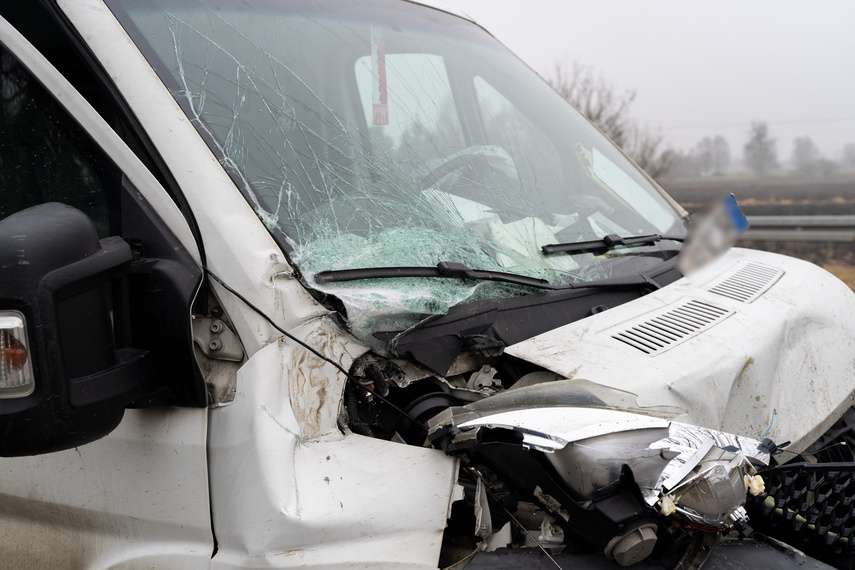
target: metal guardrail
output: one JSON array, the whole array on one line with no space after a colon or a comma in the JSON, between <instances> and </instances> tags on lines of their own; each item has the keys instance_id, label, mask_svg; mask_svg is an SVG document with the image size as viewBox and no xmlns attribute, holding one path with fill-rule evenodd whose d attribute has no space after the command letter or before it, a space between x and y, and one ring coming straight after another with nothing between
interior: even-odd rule
<instances>
[{"instance_id":1,"label":"metal guardrail","mask_svg":"<svg viewBox=\"0 0 855 570\"><path fill-rule=\"evenodd\" d=\"M743 240L794 241L839 242L855 242L855 216L842 215L840 216L748 216L749 228L742 237Z\"/></svg>"}]
</instances>

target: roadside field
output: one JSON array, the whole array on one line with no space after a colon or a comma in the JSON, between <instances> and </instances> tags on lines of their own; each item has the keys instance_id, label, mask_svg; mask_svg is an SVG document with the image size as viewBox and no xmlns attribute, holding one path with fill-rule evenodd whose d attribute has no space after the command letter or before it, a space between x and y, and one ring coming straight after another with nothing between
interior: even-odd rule
<instances>
[{"instance_id":1,"label":"roadside field","mask_svg":"<svg viewBox=\"0 0 855 570\"><path fill-rule=\"evenodd\" d=\"M691 212L715 201L732 192L746 215L855 215L855 175L845 177L821 179L777 178L754 179L750 178L710 178L665 180L662 184L663 188Z\"/></svg>"},{"instance_id":2,"label":"roadside field","mask_svg":"<svg viewBox=\"0 0 855 570\"><path fill-rule=\"evenodd\" d=\"M855 215L855 175L845 177L822 179L773 178L761 179L742 179L718 178L667 180L662 183L663 188L691 213L720 199L731 192L735 195L741 208L746 215ZM855 242L801 242L742 240L738 246L780 253L807 260L823 267L845 282L855 291Z\"/></svg>"}]
</instances>

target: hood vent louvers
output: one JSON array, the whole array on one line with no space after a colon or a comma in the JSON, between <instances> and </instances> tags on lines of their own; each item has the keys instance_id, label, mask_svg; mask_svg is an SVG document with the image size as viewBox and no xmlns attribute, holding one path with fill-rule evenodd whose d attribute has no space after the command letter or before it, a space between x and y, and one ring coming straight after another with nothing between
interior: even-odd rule
<instances>
[{"instance_id":1,"label":"hood vent louvers","mask_svg":"<svg viewBox=\"0 0 855 570\"><path fill-rule=\"evenodd\" d=\"M708 329L734 312L707 302L696 300L691 300L640 323L628 327L624 325L617 330L613 329L607 332L612 338L647 354L654 355L661 353L682 343Z\"/></svg>"},{"instance_id":2,"label":"hood vent louvers","mask_svg":"<svg viewBox=\"0 0 855 570\"><path fill-rule=\"evenodd\" d=\"M747 263L730 275L715 285L709 288L710 292L741 302L750 303L760 296L767 290L783 275L784 271L771 267L755 263Z\"/></svg>"}]
</instances>

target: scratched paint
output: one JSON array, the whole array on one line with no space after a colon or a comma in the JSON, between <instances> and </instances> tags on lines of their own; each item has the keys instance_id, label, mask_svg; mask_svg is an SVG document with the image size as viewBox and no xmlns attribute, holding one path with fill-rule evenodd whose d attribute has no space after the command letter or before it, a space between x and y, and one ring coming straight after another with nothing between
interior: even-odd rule
<instances>
[{"instance_id":1,"label":"scratched paint","mask_svg":"<svg viewBox=\"0 0 855 570\"><path fill-rule=\"evenodd\" d=\"M295 417L301 426L303 441L310 441L326 434L337 433L338 429L336 422L346 379L342 373L332 365L300 346L296 346L291 350L290 372L288 376L289 388L289 396ZM346 335L328 318L319 318L308 323L294 332L305 335L305 342L328 358L348 369L355 358L366 351L365 347L355 342Z\"/></svg>"}]
</instances>

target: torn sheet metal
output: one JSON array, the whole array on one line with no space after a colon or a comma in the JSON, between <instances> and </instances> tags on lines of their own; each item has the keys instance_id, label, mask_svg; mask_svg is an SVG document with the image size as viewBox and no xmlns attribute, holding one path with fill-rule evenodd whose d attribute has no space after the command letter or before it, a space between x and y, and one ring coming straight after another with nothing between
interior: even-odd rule
<instances>
[{"instance_id":1,"label":"torn sheet metal","mask_svg":"<svg viewBox=\"0 0 855 570\"><path fill-rule=\"evenodd\" d=\"M725 528L744 518L745 493L754 474L754 466L767 466L770 459L769 451L759 441L703 428L610 409L577 407L552 401L547 407L532 406L514 409L514 400L496 398L447 410L431 420L430 440L454 456L471 451L488 455L495 446L517 446L544 454L542 458L554 467L555 472L572 491L574 502L597 501L612 493L628 467L648 506L664 501L699 523ZM531 403L537 400L536 393L558 385L566 388L574 382L566 381L520 389ZM505 429L518 437L497 435ZM503 472L504 466L494 464L493 468ZM551 512L558 513L560 509L553 507Z\"/></svg>"},{"instance_id":2,"label":"torn sheet metal","mask_svg":"<svg viewBox=\"0 0 855 570\"><path fill-rule=\"evenodd\" d=\"M668 421L613 410L582 408L572 408L572 412L568 412L568 408L555 408L535 408L496 413L485 417L457 424L460 429L466 431L482 427L500 428L508 428L522 433L523 443L534 449L549 452L564 448L568 443L617 432L645 429L668 428Z\"/></svg>"}]
</instances>

